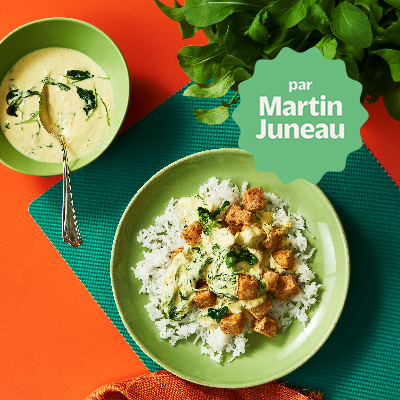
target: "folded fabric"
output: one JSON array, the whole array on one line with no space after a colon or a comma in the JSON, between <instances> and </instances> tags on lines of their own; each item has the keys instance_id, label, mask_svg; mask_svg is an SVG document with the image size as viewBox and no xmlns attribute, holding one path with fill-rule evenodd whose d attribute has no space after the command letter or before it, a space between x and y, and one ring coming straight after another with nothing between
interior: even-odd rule
<instances>
[{"instance_id":1,"label":"folded fabric","mask_svg":"<svg viewBox=\"0 0 400 400\"><path fill-rule=\"evenodd\" d=\"M253 387L237 389L230 389L209 387L186 381L164 370L151 373L139 377L105 385L97 389L88 397L84 400L199 400L322 400L322 394L313 392L303 389L293 389L288 387L285 383L276 381Z\"/></svg>"}]
</instances>

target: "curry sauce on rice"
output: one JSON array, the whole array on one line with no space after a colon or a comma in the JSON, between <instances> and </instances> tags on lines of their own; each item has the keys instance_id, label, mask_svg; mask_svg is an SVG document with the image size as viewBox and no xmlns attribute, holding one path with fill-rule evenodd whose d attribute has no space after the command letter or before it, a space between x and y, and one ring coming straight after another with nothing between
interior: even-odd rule
<instances>
[{"instance_id":1,"label":"curry sauce on rice","mask_svg":"<svg viewBox=\"0 0 400 400\"><path fill-rule=\"evenodd\" d=\"M171 200L164 214L156 218L155 224L141 231L137 239L148 251L144 251L144 259L133 268L136 277L144 282L140 292L149 294L150 301L145 307L158 328L161 336L173 345L180 339L187 339L191 334L202 341L201 352L208 354L215 361L220 362L224 351L232 354L230 361L245 351L247 339L245 335L253 331L273 339L280 329L283 333L296 317L305 325L308 319L306 312L315 301L319 285L314 281L315 276L306 263L315 251L307 245L306 225L302 217L291 212L287 204L272 193L265 193L262 187L248 188L246 181L240 190L228 180L220 181L212 177L207 183L201 186L197 195Z\"/></svg>"}]
</instances>

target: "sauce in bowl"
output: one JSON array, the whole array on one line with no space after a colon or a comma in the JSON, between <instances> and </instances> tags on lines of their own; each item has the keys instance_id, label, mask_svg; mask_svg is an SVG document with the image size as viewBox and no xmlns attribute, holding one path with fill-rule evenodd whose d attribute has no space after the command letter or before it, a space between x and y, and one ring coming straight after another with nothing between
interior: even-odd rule
<instances>
[{"instance_id":1,"label":"sauce in bowl","mask_svg":"<svg viewBox=\"0 0 400 400\"><path fill-rule=\"evenodd\" d=\"M19 60L6 75L0 87L0 126L9 142L21 153L37 161L53 163L58 163L62 161L60 146L56 139L46 132L39 119L39 112L44 107L49 120L53 126L53 133L61 133L65 140L70 161L81 158L93 150L103 139L109 127L113 115L114 103L111 82L99 65L83 53L65 48L44 48L28 54Z\"/></svg>"}]
</instances>

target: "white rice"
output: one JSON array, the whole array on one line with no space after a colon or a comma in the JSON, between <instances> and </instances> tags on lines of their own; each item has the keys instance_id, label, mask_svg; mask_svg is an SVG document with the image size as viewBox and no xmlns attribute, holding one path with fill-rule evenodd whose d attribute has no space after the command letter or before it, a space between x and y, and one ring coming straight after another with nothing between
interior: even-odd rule
<instances>
[{"instance_id":1,"label":"white rice","mask_svg":"<svg viewBox=\"0 0 400 400\"><path fill-rule=\"evenodd\" d=\"M144 259L137 263L136 267L132 268L136 277L142 281L142 286L140 292L149 294L149 302L145 307L150 317L155 323L159 331L160 337L169 341L171 345L175 345L178 340L185 340L195 334L195 341L201 340L201 354L207 354L216 362L222 362L224 352L232 354L229 362L246 351L247 335L253 331L247 321L241 335L231 335L223 333L220 329L210 329L203 319L188 323L199 315L199 310L194 306L188 316L179 322L167 319L161 310L160 297L163 290L165 274L171 263L170 254L180 247L184 247L185 243L179 236L184 227L174 207L176 200L171 199L163 215L158 216L155 220L155 224L146 229L141 230L137 239L147 250L142 252ZM273 193L265 193L267 208L275 213L273 226L291 226L287 231L290 247L295 254L300 294L283 302L278 301L273 295L269 296L274 308L269 314L277 321L283 333L295 319L298 319L304 326L308 320L307 311L316 301L319 285L314 281L315 276L308 266L306 261L313 255L315 248L309 248L305 234L309 235L306 224L302 217L290 211L287 204ZM247 189L248 183L244 181L240 192L238 187L227 180L220 181L214 177L199 187L200 196L208 195L207 200L219 208L226 199L232 203L241 204L240 194Z\"/></svg>"}]
</instances>

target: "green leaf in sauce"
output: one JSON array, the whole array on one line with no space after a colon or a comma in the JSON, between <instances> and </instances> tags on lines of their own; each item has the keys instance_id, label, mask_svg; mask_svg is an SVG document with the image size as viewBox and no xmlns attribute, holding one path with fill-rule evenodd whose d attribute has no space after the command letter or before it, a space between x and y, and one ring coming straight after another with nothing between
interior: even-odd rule
<instances>
[{"instance_id":1,"label":"green leaf in sauce","mask_svg":"<svg viewBox=\"0 0 400 400\"><path fill-rule=\"evenodd\" d=\"M198 207L197 210L200 224L203 226L205 235L209 235L211 231L215 226L215 224L213 220L222 212L222 210L230 204L228 200L224 201L223 205L217 209L212 213L207 209L203 207Z\"/></svg>"},{"instance_id":2,"label":"green leaf in sauce","mask_svg":"<svg viewBox=\"0 0 400 400\"><path fill-rule=\"evenodd\" d=\"M61 90L68 91L70 90L70 87L68 85L61 83L55 82L54 79L53 79L49 77L43 77L41 81L43 83L51 85L58 86Z\"/></svg>"},{"instance_id":3,"label":"green leaf in sauce","mask_svg":"<svg viewBox=\"0 0 400 400\"><path fill-rule=\"evenodd\" d=\"M102 98L100 96L100 99L104 106L106 111L106 117L108 126L110 126L110 120L107 106L106 105Z\"/></svg>"},{"instance_id":4,"label":"green leaf in sauce","mask_svg":"<svg viewBox=\"0 0 400 400\"><path fill-rule=\"evenodd\" d=\"M68 70L65 76L66 77L74 81L75 82L81 81L95 77L89 71L73 70Z\"/></svg>"},{"instance_id":5,"label":"green leaf in sauce","mask_svg":"<svg viewBox=\"0 0 400 400\"><path fill-rule=\"evenodd\" d=\"M86 120L88 120L93 114L97 107L97 94L96 90L92 90L80 88L81 87L76 86L79 97L85 102L85 107L84 105L83 109L85 112L87 117Z\"/></svg>"},{"instance_id":6,"label":"green leaf in sauce","mask_svg":"<svg viewBox=\"0 0 400 400\"><path fill-rule=\"evenodd\" d=\"M33 96L38 96L39 98L39 107L38 111L35 112L30 114L27 119L15 124L15 125L19 125L24 124L28 122L32 121L38 116L41 111L43 104L43 99L41 95L38 91L28 90L22 95L22 99L25 98L27 98Z\"/></svg>"},{"instance_id":7,"label":"green leaf in sauce","mask_svg":"<svg viewBox=\"0 0 400 400\"><path fill-rule=\"evenodd\" d=\"M178 311L176 306L170 306L168 310L168 317L172 320L176 321L180 321L184 318L186 317L187 313L181 313Z\"/></svg>"},{"instance_id":8,"label":"green leaf in sauce","mask_svg":"<svg viewBox=\"0 0 400 400\"><path fill-rule=\"evenodd\" d=\"M227 268L231 268L237 263L241 261L245 261L249 262L250 266L251 266L255 265L258 261L257 257L253 254L247 249L238 253L234 250L230 250L227 254L226 257L226 262Z\"/></svg>"},{"instance_id":9,"label":"green leaf in sauce","mask_svg":"<svg viewBox=\"0 0 400 400\"><path fill-rule=\"evenodd\" d=\"M228 312L228 307L226 306L222 306L224 307L218 308L220 309L208 308L207 316L213 319L219 323L224 315Z\"/></svg>"},{"instance_id":10,"label":"green leaf in sauce","mask_svg":"<svg viewBox=\"0 0 400 400\"><path fill-rule=\"evenodd\" d=\"M6 121L5 125L4 125L6 129L10 129L10 125L9 121Z\"/></svg>"}]
</instances>

